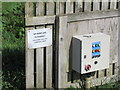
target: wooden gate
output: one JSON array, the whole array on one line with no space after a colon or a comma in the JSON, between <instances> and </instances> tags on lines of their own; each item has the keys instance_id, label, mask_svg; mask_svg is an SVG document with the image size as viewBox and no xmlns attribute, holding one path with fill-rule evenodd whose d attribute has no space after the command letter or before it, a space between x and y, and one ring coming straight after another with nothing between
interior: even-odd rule
<instances>
[{"instance_id":1,"label":"wooden gate","mask_svg":"<svg viewBox=\"0 0 120 90\"><path fill-rule=\"evenodd\" d=\"M52 71L53 67L53 45L51 46L46 47L42 48L32 49L28 49L27 40L27 32L26 35L26 88L52 88L52 83L53 85L52 81L53 77L52 75L53 69ZM39 9L41 9L42 11L41 5L43 5L43 3L37 3L36 6L37 4L36 11L38 12L34 13L33 5L35 4L31 3L26 3L26 10L25 8L26 12L25 14L26 16L25 15L26 23L26 30L36 29L43 28L50 28L52 29L52 33L54 33L54 29L55 25L54 24L55 20L55 16L42 16L44 12L40 11L39 13ZM51 12L49 13L48 11L47 15L52 14ZM36 16L33 15L35 14ZM49 7L48 9L50 9Z\"/></svg>"},{"instance_id":2,"label":"wooden gate","mask_svg":"<svg viewBox=\"0 0 120 90\"><path fill-rule=\"evenodd\" d=\"M28 30L40 28L45 28L47 27L52 28L53 32L53 42L52 46L42 48L32 49L28 49L26 42L26 46L26 88L55 88L53 87L65 88L71 86L71 85L75 87L80 87L80 85L78 85L82 82L79 80L81 76L80 75L76 73L71 71L71 63L70 56L71 56L69 52L71 52L70 47L71 37L76 34L93 33L98 32L102 32L108 34L112 37L111 42L111 51L110 68L105 70L97 71L91 82L91 86L96 86L107 83L110 81L113 82L118 81L118 50L118 42L119 25L118 0L106 0L106 2L103 0L91 0L87 3L86 0L70 0L58 2L54 2L51 0L51 2L37 2L33 3L28 1L25 5L25 25L26 25L25 29ZM27 32L26 34L26 41L27 43Z\"/></svg>"},{"instance_id":3,"label":"wooden gate","mask_svg":"<svg viewBox=\"0 0 120 90\"><path fill-rule=\"evenodd\" d=\"M101 11L81 13L64 15L65 16L60 15L58 18L58 21L56 26L58 26L57 30L58 32L57 37L59 38L56 40L58 44L58 83L58 87L60 88L73 86L80 87L79 84L83 82L79 81L83 78L83 75L81 75L78 73L72 70L72 59L71 61L72 56L71 47L72 37L78 35L93 33L101 32L106 34L110 35L111 39L110 44L110 64L109 69L100 70L95 73L95 75L93 75L91 83L91 86L96 86L106 84L104 83L114 82L118 81L118 76L119 78L118 71L118 50L119 26L119 22L120 16L119 18L118 10L111 10L107 11Z\"/></svg>"}]
</instances>

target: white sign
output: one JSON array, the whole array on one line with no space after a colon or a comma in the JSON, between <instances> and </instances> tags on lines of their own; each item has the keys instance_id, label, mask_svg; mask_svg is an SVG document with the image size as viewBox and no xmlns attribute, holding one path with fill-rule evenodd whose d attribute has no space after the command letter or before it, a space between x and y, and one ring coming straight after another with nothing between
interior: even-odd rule
<instances>
[{"instance_id":1,"label":"white sign","mask_svg":"<svg viewBox=\"0 0 120 90\"><path fill-rule=\"evenodd\" d=\"M31 48L29 49L35 48L44 47L52 45L52 29L48 28L43 28L41 29L27 30L28 40L28 48Z\"/></svg>"}]
</instances>

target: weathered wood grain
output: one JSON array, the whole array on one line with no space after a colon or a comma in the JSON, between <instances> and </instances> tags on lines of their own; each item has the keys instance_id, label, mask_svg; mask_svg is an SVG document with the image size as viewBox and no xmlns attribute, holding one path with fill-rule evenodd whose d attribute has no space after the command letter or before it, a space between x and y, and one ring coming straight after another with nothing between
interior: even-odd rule
<instances>
[{"instance_id":1,"label":"weathered wood grain","mask_svg":"<svg viewBox=\"0 0 120 90\"><path fill-rule=\"evenodd\" d=\"M52 54L53 46L50 46L46 47L46 88L52 88L52 63L53 65L52 57L53 59ZM46 26L47 28L51 28L53 31L53 28L51 24L50 26Z\"/></svg>"},{"instance_id":2,"label":"weathered wood grain","mask_svg":"<svg viewBox=\"0 0 120 90\"><path fill-rule=\"evenodd\" d=\"M100 0L93 0L93 11L100 10Z\"/></svg>"},{"instance_id":3,"label":"weathered wood grain","mask_svg":"<svg viewBox=\"0 0 120 90\"><path fill-rule=\"evenodd\" d=\"M66 61L67 63L66 59L67 61L66 55L67 57L66 53L67 54L66 48L64 47L66 47L64 42L65 42L64 34L65 36L67 32L67 17L65 16L61 17L59 17L59 53L58 64L59 62L58 67L58 88L66 88L67 79L66 75L67 73L66 72L66 68L65 70L66 66Z\"/></svg>"},{"instance_id":4,"label":"weathered wood grain","mask_svg":"<svg viewBox=\"0 0 120 90\"><path fill-rule=\"evenodd\" d=\"M52 58L52 54L53 46L48 46L50 47L46 47L46 88L52 88L52 62L53 64ZM47 2L46 4L47 8L46 7L47 13L46 12L47 17L49 15L54 15L55 14L54 9L55 11L54 7L55 9L53 0L51 2ZM48 25L45 27L51 28L53 31L53 26L52 25ZM55 22L55 18L54 20L53 24Z\"/></svg>"},{"instance_id":5,"label":"weathered wood grain","mask_svg":"<svg viewBox=\"0 0 120 90\"><path fill-rule=\"evenodd\" d=\"M40 49L36 49L36 88L44 88L44 56L43 58L44 54L44 50L43 52L44 49L42 48L38 48Z\"/></svg>"},{"instance_id":6,"label":"weathered wood grain","mask_svg":"<svg viewBox=\"0 0 120 90\"><path fill-rule=\"evenodd\" d=\"M54 23L55 19L55 18L54 14L53 16L42 16L30 17L26 17L26 26L30 26L39 25L50 24Z\"/></svg>"},{"instance_id":7,"label":"weathered wood grain","mask_svg":"<svg viewBox=\"0 0 120 90\"><path fill-rule=\"evenodd\" d=\"M118 42L118 74L120 77L120 28L118 31L118 39L119 37ZM120 22L120 17L118 18L118 22ZM119 3L119 11L120 9L120 1ZM118 25L119 29L120 27L120 23ZM120 81L120 78L119 79Z\"/></svg>"},{"instance_id":8,"label":"weathered wood grain","mask_svg":"<svg viewBox=\"0 0 120 90\"><path fill-rule=\"evenodd\" d=\"M55 10L54 12L55 8L54 10L55 6L55 5L53 1L53 0L50 1L52 2L46 2L46 15L54 15L55 14Z\"/></svg>"},{"instance_id":9,"label":"weathered wood grain","mask_svg":"<svg viewBox=\"0 0 120 90\"><path fill-rule=\"evenodd\" d=\"M75 13L80 12L84 11L83 10L83 0L76 0L75 3Z\"/></svg>"},{"instance_id":10,"label":"weathered wood grain","mask_svg":"<svg viewBox=\"0 0 120 90\"><path fill-rule=\"evenodd\" d=\"M27 39L28 35L27 37L27 31L26 34L25 41L26 39L25 43L26 41L25 49L25 53L26 51L25 56L25 62L26 66L25 64L26 70L26 88L34 88L34 50L32 49L28 49L28 45L27 41L28 43ZM31 3L27 2L26 4L25 2L25 17L28 17L33 16L33 3ZM26 28L26 31L30 29L33 29L34 27L30 28Z\"/></svg>"},{"instance_id":11,"label":"weathered wood grain","mask_svg":"<svg viewBox=\"0 0 120 90\"><path fill-rule=\"evenodd\" d=\"M60 11L60 2L55 2L56 7L55 8L56 15L59 15Z\"/></svg>"},{"instance_id":12,"label":"weathered wood grain","mask_svg":"<svg viewBox=\"0 0 120 90\"><path fill-rule=\"evenodd\" d=\"M88 1L88 0L87 1L86 0L84 0L84 12L90 12L91 11L91 1ZM87 1L88 1L88 2Z\"/></svg>"},{"instance_id":13,"label":"weathered wood grain","mask_svg":"<svg viewBox=\"0 0 120 90\"><path fill-rule=\"evenodd\" d=\"M103 77L95 79L92 79L91 82L91 87L102 85L112 82L117 82L115 81L119 78L118 77L117 75L113 75L111 76Z\"/></svg>"},{"instance_id":14,"label":"weathered wood grain","mask_svg":"<svg viewBox=\"0 0 120 90\"><path fill-rule=\"evenodd\" d=\"M119 63L117 61L115 64L114 72L115 70L114 74L117 75L119 74Z\"/></svg>"},{"instance_id":15,"label":"weathered wood grain","mask_svg":"<svg viewBox=\"0 0 120 90\"><path fill-rule=\"evenodd\" d=\"M59 5L59 15L62 14L66 13L65 12L65 2L60 2Z\"/></svg>"},{"instance_id":16,"label":"weathered wood grain","mask_svg":"<svg viewBox=\"0 0 120 90\"><path fill-rule=\"evenodd\" d=\"M68 16L68 22L72 22L76 21L87 20L99 19L113 17L118 17L119 16L118 11L119 10L110 10L106 11L97 11L93 12L95 11L91 12L87 12L81 13L81 12L78 14L79 13L75 14L70 14L66 15Z\"/></svg>"},{"instance_id":17,"label":"weathered wood grain","mask_svg":"<svg viewBox=\"0 0 120 90\"><path fill-rule=\"evenodd\" d=\"M27 37L28 36L26 31L26 52L25 50L26 54L26 58L25 56L26 62L25 61L26 67L26 88L34 88L34 49L28 49L27 46L28 48ZM26 28L26 30L33 29L35 28Z\"/></svg>"},{"instance_id":18,"label":"weathered wood grain","mask_svg":"<svg viewBox=\"0 0 120 90\"><path fill-rule=\"evenodd\" d=\"M106 1L102 0L102 10L108 10L108 6L109 0L104 0Z\"/></svg>"},{"instance_id":19,"label":"weathered wood grain","mask_svg":"<svg viewBox=\"0 0 120 90\"><path fill-rule=\"evenodd\" d=\"M29 17L34 15L34 12L33 3L28 2L26 3L25 4L25 17Z\"/></svg>"},{"instance_id":20,"label":"weathered wood grain","mask_svg":"<svg viewBox=\"0 0 120 90\"><path fill-rule=\"evenodd\" d=\"M45 12L45 2L37 2L36 5L36 16L44 16Z\"/></svg>"},{"instance_id":21,"label":"weathered wood grain","mask_svg":"<svg viewBox=\"0 0 120 90\"><path fill-rule=\"evenodd\" d=\"M36 88L44 88L44 48L37 48L36 51ZM45 10L44 2L37 2L36 5L36 16L43 16L44 14L44 8ZM42 28L44 28L44 26L40 26L42 27L36 27L37 29Z\"/></svg>"},{"instance_id":22,"label":"weathered wood grain","mask_svg":"<svg viewBox=\"0 0 120 90\"><path fill-rule=\"evenodd\" d=\"M73 5L73 1L69 0L67 0L66 5L66 14L71 13L73 13L74 8Z\"/></svg>"},{"instance_id":23,"label":"weathered wood grain","mask_svg":"<svg viewBox=\"0 0 120 90\"><path fill-rule=\"evenodd\" d=\"M110 0L110 9L116 9L117 5L117 0Z\"/></svg>"}]
</instances>

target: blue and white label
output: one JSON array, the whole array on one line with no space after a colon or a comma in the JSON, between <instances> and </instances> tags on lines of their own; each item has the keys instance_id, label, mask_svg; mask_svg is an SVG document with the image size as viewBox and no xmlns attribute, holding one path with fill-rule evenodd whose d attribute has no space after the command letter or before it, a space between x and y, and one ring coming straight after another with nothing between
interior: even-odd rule
<instances>
[{"instance_id":1,"label":"blue and white label","mask_svg":"<svg viewBox=\"0 0 120 90\"><path fill-rule=\"evenodd\" d=\"M99 41L97 42L93 42L92 45L92 58L97 58L101 56L101 42Z\"/></svg>"}]
</instances>

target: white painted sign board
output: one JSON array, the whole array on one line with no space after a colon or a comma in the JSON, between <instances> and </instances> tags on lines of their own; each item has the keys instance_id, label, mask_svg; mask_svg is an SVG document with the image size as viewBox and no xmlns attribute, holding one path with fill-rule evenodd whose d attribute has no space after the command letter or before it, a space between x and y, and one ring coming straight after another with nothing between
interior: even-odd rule
<instances>
[{"instance_id":1,"label":"white painted sign board","mask_svg":"<svg viewBox=\"0 0 120 90\"><path fill-rule=\"evenodd\" d=\"M27 39L28 43L28 48L31 49L43 47L46 47L52 45L52 29L48 28L43 28L41 29L27 30L28 39L27 37L28 41Z\"/></svg>"}]
</instances>

